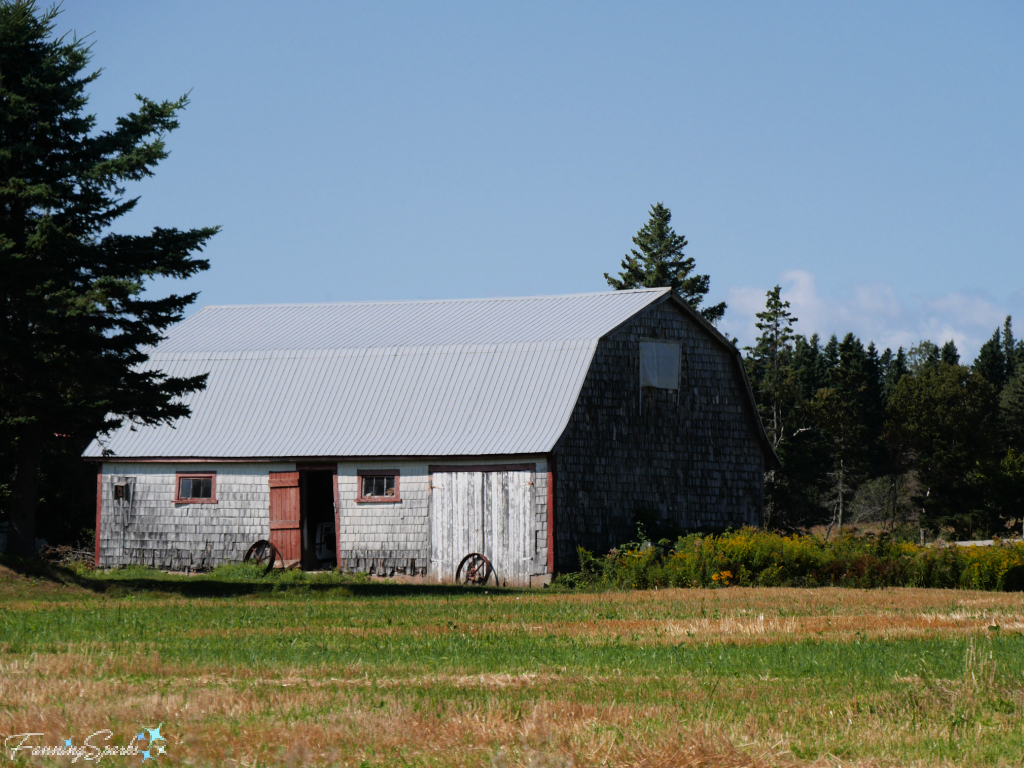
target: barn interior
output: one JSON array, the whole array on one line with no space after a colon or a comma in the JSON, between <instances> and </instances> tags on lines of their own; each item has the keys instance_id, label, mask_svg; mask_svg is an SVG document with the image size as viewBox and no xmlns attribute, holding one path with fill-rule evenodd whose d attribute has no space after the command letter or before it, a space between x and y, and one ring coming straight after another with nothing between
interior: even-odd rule
<instances>
[{"instance_id":1,"label":"barn interior","mask_svg":"<svg viewBox=\"0 0 1024 768\"><path fill-rule=\"evenodd\" d=\"M337 567L335 524L335 499L334 486L337 476L331 471L302 471L300 475L302 518L302 567L306 570L317 570Z\"/></svg>"}]
</instances>

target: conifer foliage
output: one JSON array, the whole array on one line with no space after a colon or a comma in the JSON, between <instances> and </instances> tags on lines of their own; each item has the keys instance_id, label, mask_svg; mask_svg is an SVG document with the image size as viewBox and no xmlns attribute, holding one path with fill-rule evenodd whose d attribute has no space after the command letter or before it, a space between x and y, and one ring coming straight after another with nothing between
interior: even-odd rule
<instances>
[{"instance_id":1,"label":"conifer foliage","mask_svg":"<svg viewBox=\"0 0 1024 768\"><path fill-rule=\"evenodd\" d=\"M616 278L605 272L604 277L610 286L616 290L669 287L677 292L708 321L716 323L721 319L727 307L724 302L701 308L709 288L709 275L692 274L695 268L695 259L684 255L683 249L688 244L684 236L676 233L671 225L672 212L660 202L651 206L649 220L632 240L636 247L623 257L621 264L622 270Z\"/></svg>"},{"instance_id":2,"label":"conifer foliage","mask_svg":"<svg viewBox=\"0 0 1024 768\"><path fill-rule=\"evenodd\" d=\"M807 339L794 331L789 307L778 286L768 292L765 310L758 314L756 345L745 350L747 369L767 432L783 466L765 473L765 509L767 526L788 529L820 524L831 530L862 519L894 525L903 522L964 537L1019 534L1024 515L1024 345L1014 339L1010 317L984 345L972 366L964 365L952 339L941 347L925 339L906 352L902 348L880 352L872 342L866 348L855 335L833 336L823 345L816 334Z\"/></svg>"},{"instance_id":3,"label":"conifer foliage","mask_svg":"<svg viewBox=\"0 0 1024 768\"><path fill-rule=\"evenodd\" d=\"M211 228L185 230L157 228L147 235L123 235L110 231L119 218L132 211L139 198L125 197L125 184L146 179L168 154L163 137L178 126L177 118L188 98L157 102L138 96L138 110L118 118L112 130L97 130L95 117L87 113L87 89L100 73L87 71L91 52L80 40L54 36L56 8L41 12L34 2L0 2L0 252L0 300L0 422L7 462L14 466L10 503L8 553L27 554L34 551L38 467L57 439L85 440L128 419L141 423L169 422L190 413L180 397L203 387L206 377L178 378L144 368L146 351L197 297L195 293L146 298L143 291L149 278L186 278L208 268L208 262L194 256L218 230Z\"/></svg>"}]
</instances>

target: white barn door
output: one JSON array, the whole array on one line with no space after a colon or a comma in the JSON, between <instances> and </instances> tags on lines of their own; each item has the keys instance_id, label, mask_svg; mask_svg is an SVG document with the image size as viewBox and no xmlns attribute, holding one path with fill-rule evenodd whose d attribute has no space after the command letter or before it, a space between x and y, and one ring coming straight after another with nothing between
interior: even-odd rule
<instances>
[{"instance_id":1,"label":"white barn door","mask_svg":"<svg viewBox=\"0 0 1024 768\"><path fill-rule=\"evenodd\" d=\"M466 471L447 466L442 471L432 468L430 504L431 555L430 574L442 581L454 580L459 562L468 554L476 552L485 555L493 565L499 585L530 585L535 544L533 505L534 470L502 469L490 471Z\"/></svg>"}]
</instances>

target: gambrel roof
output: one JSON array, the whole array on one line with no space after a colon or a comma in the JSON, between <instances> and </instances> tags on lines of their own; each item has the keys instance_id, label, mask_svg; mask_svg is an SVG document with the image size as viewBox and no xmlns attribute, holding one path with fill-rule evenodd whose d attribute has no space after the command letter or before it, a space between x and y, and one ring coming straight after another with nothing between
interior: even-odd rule
<instances>
[{"instance_id":1,"label":"gambrel roof","mask_svg":"<svg viewBox=\"0 0 1024 768\"><path fill-rule=\"evenodd\" d=\"M151 355L147 366L177 377L209 373L207 389L187 397L193 415L170 426L125 426L87 448L85 457L238 459L259 458L474 456L549 453L570 418L599 339L654 303L677 296L665 288L563 296L461 300L207 307L171 329ZM731 344L687 306L688 311L731 349Z\"/></svg>"}]
</instances>

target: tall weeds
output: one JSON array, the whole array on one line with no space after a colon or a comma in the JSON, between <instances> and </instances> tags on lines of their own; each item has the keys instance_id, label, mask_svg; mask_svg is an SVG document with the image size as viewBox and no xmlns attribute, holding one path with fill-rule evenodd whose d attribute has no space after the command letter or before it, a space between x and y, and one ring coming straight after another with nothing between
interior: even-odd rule
<instances>
[{"instance_id":1,"label":"tall weeds","mask_svg":"<svg viewBox=\"0 0 1024 768\"><path fill-rule=\"evenodd\" d=\"M558 577L557 583L571 587L607 587L633 589L664 587L792 586L837 586L867 588L899 586L1021 591L1024 587L1024 543L997 543L991 547L921 546L884 537L845 535L830 541L813 535L783 535L752 529L744 529L717 535L686 535L673 542L664 540L654 545L627 544L600 557L580 548L579 553L580 571Z\"/></svg>"}]
</instances>

